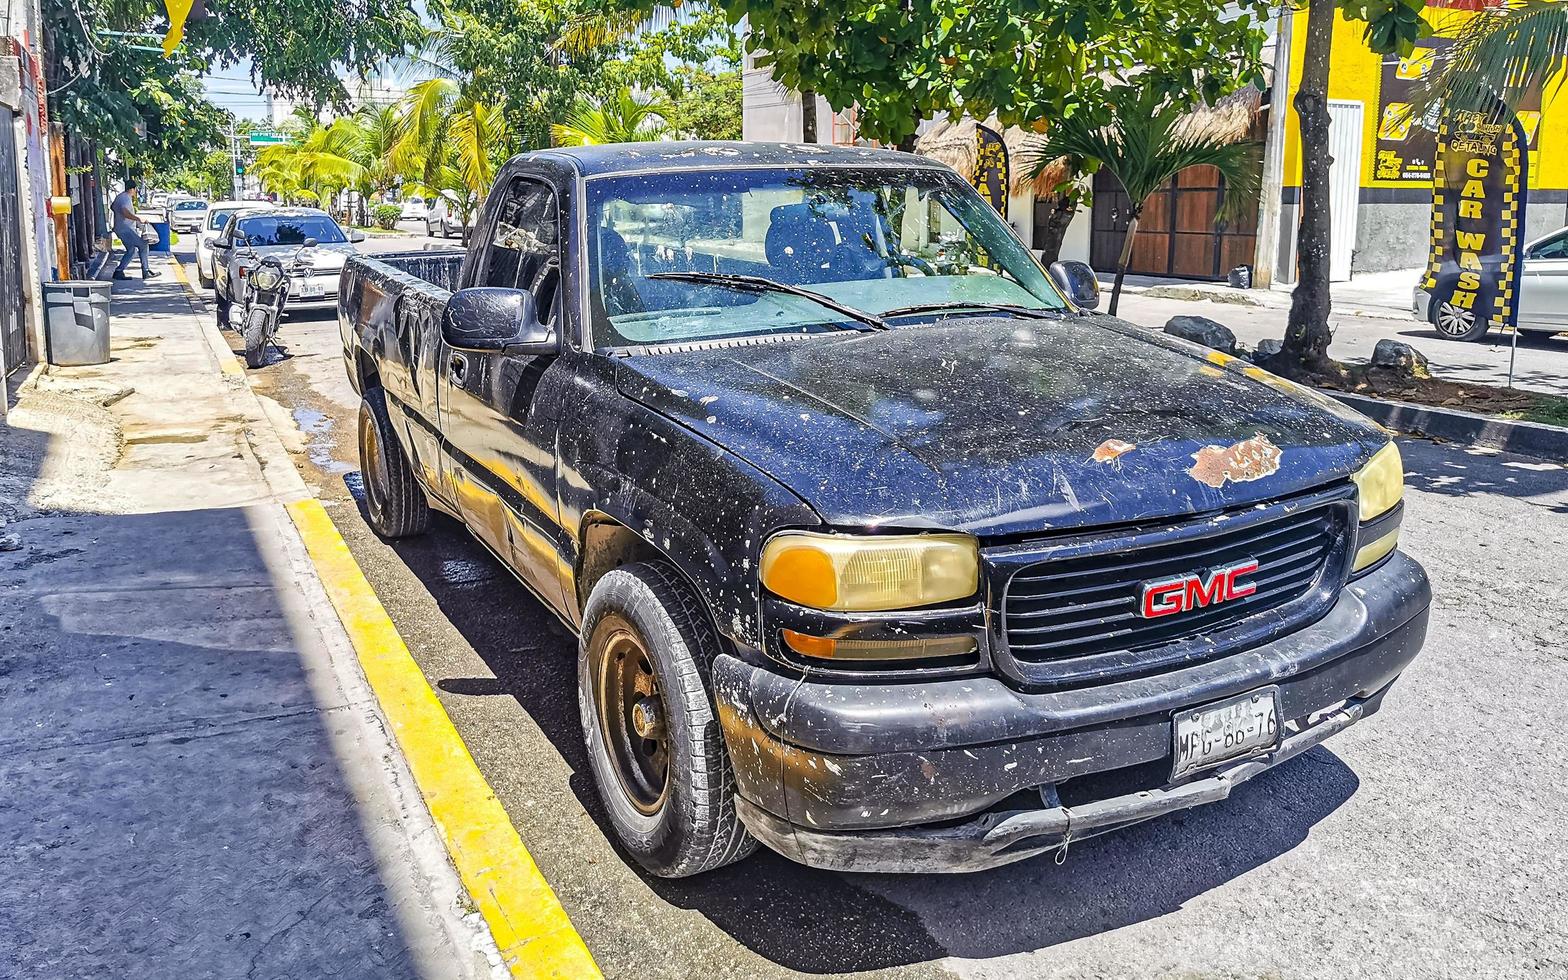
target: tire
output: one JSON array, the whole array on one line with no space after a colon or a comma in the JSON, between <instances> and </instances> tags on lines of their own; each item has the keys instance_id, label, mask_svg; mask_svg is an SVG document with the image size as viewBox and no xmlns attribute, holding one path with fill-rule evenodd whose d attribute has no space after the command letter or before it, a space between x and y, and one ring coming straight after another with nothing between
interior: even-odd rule
<instances>
[{"instance_id":1,"label":"tire","mask_svg":"<svg viewBox=\"0 0 1568 980\"><path fill-rule=\"evenodd\" d=\"M1490 330L1490 322L1483 320L1478 320L1472 311L1459 307L1447 302L1432 305L1432 324L1439 334L1446 338L1460 341L1473 342L1482 340Z\"/></svg>"},{"instance_id":2,"label":"tire","mask_svg":"<svg viewBox=\"0 0 1568 980\"><path fill-rule=\"evenodd\" d=\"M246 366L250 368L258 368L264 366L266 350L268 345L269 322L267 312L259 307L247 312L243 329L243 334Z\"/></svg>"},{"instance_id":3,"label":"tire","mask_svg":"<svg viewBox=\"0 0 1568 980\"><path fill-rule=\"evenodd\" d=\"M201 287L206 289L210 289L214 288L215 283L214 279L202 272L198 263L197 272L198 283Z\"/></svg>"},{"instance_id":4,"label":"tire","mask_svg":"<svg viewBox=\"0 0 1568 980\"><path fill-rule=\"evenodd\" d=\"M427 237L435 237L435 233L430 222L427 218L424 223Z\"/></svg>"},{"instance_id":5,"label":"tire","mask_svg":"<svg viewBox=\"0 0 1568 980\"><path fill-rule=\"evenodd\" d=\"M677 878L706 872L740 860L754 851L757 843L737 817L733 773L708 686L708 671L719 645L702 602L673 570L659 564L637 563L610 571L596 584L587 603L579 648L579 710L594 780L618 840L638 864L656 877ZM652 738L637 723L650 717L643 706L653 704ZM628 675L651 678L648 684L627 680ZM662 779L657 779L659 754L663 753ZM657 751L648 750L649 743L661 743Z\"/></svg>"},{"instance_id":6,"label":"tire","mask_svg":"<svg viewBox=\"0 0 1568 980\"><path fill-rule=\"evenodd\" d=\"M219 328L227 328L231 326L231 319L232 303L220 290L216 290L214 298L216 321Z\"/></svg>"},{"instance_id":7,"label":"tire","mask_svg":"<svg viewBox=\"0 0 1568 980\"><path fill-rule=\"evenodd\" d=\"M364 485L369 522L374 530L384 538L393 539L419 535L428 529L431 516L429 504L410 467L389 417L384 390L370 387L363 393L358 418L358 437L362 480Z\"/></svg>"}]
</instances>

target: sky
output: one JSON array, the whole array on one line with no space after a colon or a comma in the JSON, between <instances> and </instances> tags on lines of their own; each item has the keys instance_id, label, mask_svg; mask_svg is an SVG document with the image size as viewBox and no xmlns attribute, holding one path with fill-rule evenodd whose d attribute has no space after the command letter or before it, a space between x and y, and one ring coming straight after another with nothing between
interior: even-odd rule
<instances>
[{"instance_id":1,"label":"sky","mask_svg":"<svg viewBox=\"0 0 1568 980\"><path fill-rule=\"evenodd\" d=\"M250 78L248 61L243 61L218 72L204 76L203 83L209 100L239 118L265 121L270 119L267 97L256 88Z\"/></svg>"}]
</instances>

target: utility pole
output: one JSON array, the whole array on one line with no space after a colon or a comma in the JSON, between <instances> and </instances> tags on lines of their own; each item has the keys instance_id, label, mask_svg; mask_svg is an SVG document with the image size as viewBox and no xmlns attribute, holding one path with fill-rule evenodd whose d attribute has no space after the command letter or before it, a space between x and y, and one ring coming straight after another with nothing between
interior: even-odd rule
<instances>
[{"instance_id":1,"label":"utility pole","mask_svg":"<svg viewBox=\"0 0 1568 980\"><path fill-rule=\"evenodd\" d=\"M1258 221L1252 281L1254 288L1270 288L1280 272L1279 246L1283 220L1282 207L1286 126L1290 110L1289 93L1293 15L1292 7L1287 4L1282 9L1276 25L1274 68L1258 215ZM1278 277L1290 282L1293 278L1292 270L1286 269Z\"/></svg>"},{"instance_id":2,"label":"utility pole","mask_svg":"<svg viewBox=\"0 0 1568 980\"><path fill-rule=\"evenodd\" d=\"M243 192L242 183L239 172L239 162L234 121L230 118L228 134L231 154L231 180L232 200L243 200Z\"/></svg>"}]
</instances>

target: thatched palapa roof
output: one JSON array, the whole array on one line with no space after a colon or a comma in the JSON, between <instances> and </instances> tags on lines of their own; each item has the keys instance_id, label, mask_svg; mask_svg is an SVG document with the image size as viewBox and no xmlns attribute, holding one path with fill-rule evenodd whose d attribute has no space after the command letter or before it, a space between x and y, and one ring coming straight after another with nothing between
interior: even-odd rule
<instances>
[{"instance_id":1,"label":"thatched palapa roof","mask_svg":"<svg viewBox=\"0 0 1568 980\"><path fill-rule=\"evenodd\" d=\"M1184 128L1218 131L1238 142L1250 138L1262 111L1263 93L1249 85L1208 107L1193 111L1183 123ZM973 179L977 153L977 123L966 117L958 122L940 121L916 142L915 152L950 166L968 181ZM1070 175L1065 158L1052 161L1034 180L1027 177L1036 159L1031 147L1039 134L1012 125L1002 133L1011 163L1011 193L1018 194L1033 191L1037 197L1046 195Z\"/></svg>"}]
</instances>

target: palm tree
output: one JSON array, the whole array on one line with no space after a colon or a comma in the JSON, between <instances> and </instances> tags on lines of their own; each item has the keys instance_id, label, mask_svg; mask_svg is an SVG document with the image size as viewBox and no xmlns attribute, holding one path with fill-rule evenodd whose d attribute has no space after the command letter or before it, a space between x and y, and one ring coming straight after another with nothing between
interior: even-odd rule
<instances>
[{"instance_id":1,"label":"palm tree","mask_svg":"<svg viewBox=\"0 0 1568 980\"><path fill-rule=\"evenodd\" d=\"M453 51L463 25L460 19L456 26L430 31L422 50L408 60L411 66L431 76L411 86L396 111L387 158L389 167L397 172L417 175L417 183L427 192L448 197L458 207L466 233L468 218L488 191L498 165L510 148L510 130L501 104L488 98L458 65Z\"/></svg>"},{"instance_id":2,"label":"palm tree","mask_svg":"<svg viewBox=\"0 0 1568 980\"><path fill-rule=\"evenodd\" d=\"M1137 88L1120 97L1107 98L1111 121L1101 124L1081 114L1053 122L1044 136L1032 142L1026 153L1030 178L1036 178L1062 156L1082 160L1089 172L1102 166L1120 181L1131 203L1108 312L1115 315L1141 215L1149 197L1181 171L1193 166L1212 166L1225 181L1227 200L1220 216L1258 192L1259 178L1255 146L1238 141L1237 133L1218 129L1205 115L1190 116L1182 106L1162 99L1149 88Z\"/></svg>"},{"instance_id":3,"label":"palm tree","mask_svg":"<svg viewBox=\"0 0 1568 980\"><path fill-rule=\"evenodd\" d=\"M1527 96L1543 90L1549 82L1561 87L1560 73L1568 66L1568 4L1550 0L1502 0L1501 4L1483 9L1460 31L1417 97L1416 112L1440 102L1446 110L1490 113L1501 107L1513 113Z\"/></svg>"},{"instance_id":4,"label":"palm tree","mask_svg":"<svg viewBox=\"0 0 1568 980\"><path fill-rule=\"evenodd\" d=\"M638 96L625 88L608 98L601 100L580 100L562 122L551 125L551 135L557 146L576 146L656 140L670 132L665 119L671 107L666 101L652 96Z\"/></svg>"}]
</instances>

